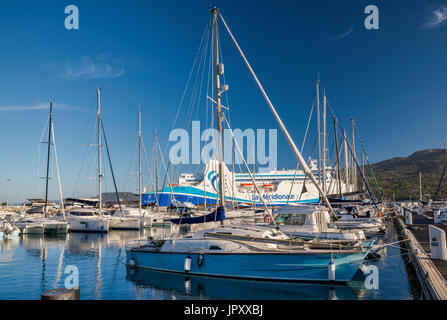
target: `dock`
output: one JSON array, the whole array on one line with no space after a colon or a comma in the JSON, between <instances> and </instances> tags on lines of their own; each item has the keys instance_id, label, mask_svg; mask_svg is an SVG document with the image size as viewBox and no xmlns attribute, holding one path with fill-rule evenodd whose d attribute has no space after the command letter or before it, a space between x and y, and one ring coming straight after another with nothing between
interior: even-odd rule
<instances>
[{"instance_id":1,"label":"dock","mask_svg":"<svg viewBox=\"0 0 447 320\"><path fill-rule=\"evenodd\" d=\"M420 215L416 212L403 208L412 215L412 225L406 225L404 216L399 216L398 212L394 209L394 218L398 229L403 240L404 245L409 253L410 260L414 268L426 299L431 300L447 300L447 261L440 260L431 258L430 240L429 233L429 226L434 225L447 233L447 225L443 223L435 224L433 217L423 214Z\"/></svg>"}]
</instances>

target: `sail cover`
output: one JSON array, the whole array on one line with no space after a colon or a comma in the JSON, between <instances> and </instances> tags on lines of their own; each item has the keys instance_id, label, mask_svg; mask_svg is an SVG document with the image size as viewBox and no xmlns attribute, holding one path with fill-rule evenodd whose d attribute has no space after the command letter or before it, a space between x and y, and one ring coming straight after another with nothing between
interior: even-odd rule
<instances>
[{"instance_id":1,"label":"sail cover","mask_svg":"<svg viewBox=\"0 0 447 320\"><path fill-rule=\"evenodd\" d=\"M195 217L188 217L172 219L170 221L175 224L195 224L207 222L222 221L226 220L225 219L225 211L224 207L219 207L211 213L206 215Z\"/></svg>"}]
</instances>

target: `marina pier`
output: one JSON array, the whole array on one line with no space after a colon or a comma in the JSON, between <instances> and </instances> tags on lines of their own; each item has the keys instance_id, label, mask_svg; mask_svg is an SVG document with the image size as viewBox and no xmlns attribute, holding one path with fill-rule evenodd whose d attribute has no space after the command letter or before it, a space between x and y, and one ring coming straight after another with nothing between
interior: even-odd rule
<instances>
[{"instance_id":1,"label":"marina pier","mask_svg":"<svg viewBox=\"0 0 447 320\"><path fill-rule=\"evenodd\" d=\"M433 215L430 216L430 212L415 211L411 208L409 204L402 204L398 207L393 209L394 213L393 217L396 222L397 227L403 240L403 244L408 251L411 262L415 270L426 299L435 300L447 300L447 260L433 259L431 253L431 245L438 245L434 243L434 239L430 239L429 230L429 226L433 225L445 232L447 231L447 224L441 221L435 224ZM405 215L411 215L411 225L406 223Z\"/></svg>"}]
</instances>

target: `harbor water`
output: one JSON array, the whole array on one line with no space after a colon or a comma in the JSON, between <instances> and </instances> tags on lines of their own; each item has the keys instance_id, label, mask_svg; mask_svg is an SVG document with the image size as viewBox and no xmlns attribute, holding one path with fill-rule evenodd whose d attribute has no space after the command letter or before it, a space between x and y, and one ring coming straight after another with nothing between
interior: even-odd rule
<instances>
[{"instance_id":1,"label":"harbor water","mask_svg":"<svg viewBox=\"0 0 447 320\"><path fill-rule=\"evenodd\" d=\"M346 285L323 285L299 283L286 283L234 280L181 275L138 269L130 269L125 266L126 247L136 245L139 239L146 239L150 236L157 238L174 235L175 231L170 228L152 228L139 231L114 231L107 234L71 233L58 237L23 235L13 240L0 240L0 300L19 299L40 299L42 292L49 289L65 287L65 283L71 279L74 269L78 271L79 286L81 290L81 299L120 300L134 299L153 300L210 299L252 299L256 300L275 299L300 300L304 299L321 300L335 299L344 300L409 300L422 298L421 290L413 272L406 262L408 255L398 244L387 247L378 258L366 260L366 265L376 265L379 271L379 288L367 288L365 277L360 270L354 279ZM391 243L399 240L392 224L389 221L388 232L383 239L383 243Z\"/></svg>"}]
</instances>

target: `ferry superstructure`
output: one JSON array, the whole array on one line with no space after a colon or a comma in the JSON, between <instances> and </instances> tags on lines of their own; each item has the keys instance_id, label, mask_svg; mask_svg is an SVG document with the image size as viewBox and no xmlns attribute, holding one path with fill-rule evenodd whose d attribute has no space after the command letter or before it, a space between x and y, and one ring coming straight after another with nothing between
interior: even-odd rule
<instances>
[{"instance_id":1,"label":"ferry superstructure","mask_svg":"<svg viewBox=\"0 0 447 320\"><path fill-rule=\"evenodd\" d=\"M268 206L280 206L288 204L313 204L319 202L319 194L317 189L302 170L276 170L268 172L261 172L253 173L257 186L260 191L265 202ZM188 173L182 173L178 180L178 184L169 185L157 193L160 206L170 206L174 199L179 202L187 202L197 205L215 205L218 199L219 183L218 164L217 160L211 160L205 167L204 173L199 175ZM225 164L225 198L230 203L244 204L262 206L263 204L254 188L253 183L248 173L242 173L230 172ZM335 169L326 166L326 191L328 195L339 195L338 182L335 176ZM142 205L154 203L156 198L155 194L142 194ZM310 160L310 169L318 180L318 166L316 160ZM346 184L341 180L341 192L346 194L347 190Z\"/></svg>"}]
</instances>

